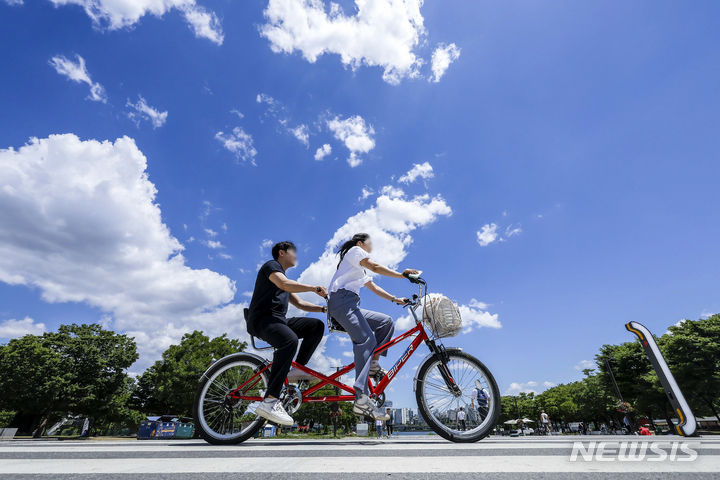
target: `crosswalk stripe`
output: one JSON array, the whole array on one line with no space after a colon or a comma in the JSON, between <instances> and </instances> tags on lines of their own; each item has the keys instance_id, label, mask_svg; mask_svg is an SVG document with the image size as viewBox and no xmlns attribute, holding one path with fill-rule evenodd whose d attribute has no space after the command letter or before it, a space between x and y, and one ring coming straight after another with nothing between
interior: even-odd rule
<instances>
[{"instance_id":1,"label":"crosswalk stripe","mask_svg":"<svg viewBox=\"0 0 720 480\"><path fill-rule=\"evenodd\" d=\"M209 450L218 451L256 451L272 449L281 449L285 451L341 451L351 449L372 449L417 451L438 450L486 450L571 449L575 443L571 440L565 439L561 441L529 441L521 440L498 441L486 440L476 443L453 443L436 440L429 442L417 442L405 440L398 441L388 440L375 441L370 439L363 440L332 440L297 443L293 440L252 440L238 445L222 446L213 446L199 440L165 442L158 441L88 442L46 442L41 446L36 442L13 442L13 446L0 446L0 453L14 453L27 451L31 448L38 451L60 453L79 448L88 452L204 452ZM704 449L720 449L720 441L708 441L703 439L701 446L698 440L664 436L653 437L651 441L684 441ZM637 436L619 440L615 437L611 440L603 439L581 440L585 445L591 442L608 441L613 443L622 442L635 442L640 441Z\"/></svg>"},{"instance_id":2,"label":"crosswalk stripe","mask_svg":"<svg viewBox=\"0 0 720 480\"><path fill-rule=\"evenodd\" d=\"M133 474L242 472L249 473L265 472L308 473L342 473L363 472L367 473L476 472L594 472L610 473L617 472L686 472L707 473L720 471L720 455L701 456L691 462L621 462L617 461L603 462L570 461L569 457L547 456L469 456L455 457L439 463L436 457L378 457L371 460L352 457L285 457L282 462L272 461L267 458L197 458L165 457L134 459L71 460L65 459L49 459L33 460L7 459L0 462L0 474L102 474L129 473Z\"/></svg>"}]
</instances>

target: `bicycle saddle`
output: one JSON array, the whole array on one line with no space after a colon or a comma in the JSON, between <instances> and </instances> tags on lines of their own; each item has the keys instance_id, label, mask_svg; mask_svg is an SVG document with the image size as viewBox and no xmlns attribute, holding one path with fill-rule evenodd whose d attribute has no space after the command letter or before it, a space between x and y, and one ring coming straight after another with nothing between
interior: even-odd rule
<instances>
[{"instance_id":1,"label":"bicycle saddle","mask_svg":"<svg viewBox=\"0 0 720 480\"><path fill-rule=\"evenodd\" d=\"M333 331L346 332L345 328L336 321L332 316L328 315L328 328L331 332Z\"/></svg>"},{"instance_id":2,"label":"bicycle saddle","mask_svg":"<svg viewBox=\"0 0 720 480\"><path fill-rule=\"evenodd\" d=\"M261 347L257 347L255 343L255 338L248 330L248 333L250 337L250 342L254 350L265 350L272 349L275 347L271 346ZM243 311L244 316L246 323L246 327L249 314L249 308L244 308Z\"/></svg>"}]
</instances>

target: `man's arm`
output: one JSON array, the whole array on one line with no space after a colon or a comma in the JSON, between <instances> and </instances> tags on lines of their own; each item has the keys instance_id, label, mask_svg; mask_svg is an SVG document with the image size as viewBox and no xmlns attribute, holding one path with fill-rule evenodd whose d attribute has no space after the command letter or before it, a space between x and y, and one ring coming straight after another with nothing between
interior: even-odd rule
<instances>
[{"instance_id":1,"label":"man's arm","mask_svg":"<svg viewBox=\"0 0 720 480\"><path fill-rule=\"evenodd\" d=\"M313 292L322 297L327 297L327 292L324 286L313 286L300 283L289 279L281 272L273 272L268 277L272 283L282 290L292 293Z\"/></svg>"},{"instance_id":2,"label":"man's arm","mask_svg":"<svg viewBox=\"0 0 720 480\"><path fill-rule=\"evenodd\" d=\"M326 306L317 305L313 304L302 299L294 293L291 292L289 300L291 304L300 309L304 311L311 312L319 312L326 313Z\"/></svg>"}]
</instances>

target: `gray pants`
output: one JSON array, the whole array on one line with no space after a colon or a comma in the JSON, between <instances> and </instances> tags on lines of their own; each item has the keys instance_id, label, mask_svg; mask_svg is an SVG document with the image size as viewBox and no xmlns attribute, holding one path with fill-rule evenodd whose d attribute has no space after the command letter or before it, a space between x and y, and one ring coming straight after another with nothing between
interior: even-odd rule
<instances>
[{"instance_id":1,"label":"gray pants","mask_svg":"<svg viewBox=\"0 0 720 480\"><path fill-rule=\"evenodd\" d=\"M376 347L382 345L390 340L394 332L394 326L392 318L385 314L359 308L360 297L352 291L341 289L330 294L328 309L330 314L348 333L353 343L356 375L356 380L354 384L356 395L369 394L368 377L371 360ZM386 350L382 355L388 355Z\"/></svg>"}]
</instances>

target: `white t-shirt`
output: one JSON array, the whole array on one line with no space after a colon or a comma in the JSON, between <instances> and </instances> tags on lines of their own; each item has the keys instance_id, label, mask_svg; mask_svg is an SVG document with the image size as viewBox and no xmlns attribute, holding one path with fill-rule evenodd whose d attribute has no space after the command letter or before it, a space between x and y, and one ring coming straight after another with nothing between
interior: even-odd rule
<instances>
[{"instance_id":1,"label":"white t-shirt","mask_svg":"<svg viewBox=\"0 0 720 480\"><path fill-rule=\"evenodd\" d=\"M461 410L457 412L457 419L460 420L465 420L465 411L463 410Z\"/></svg>"},{"instance_id":2,"label":"white t-shirt","mask_svg":"<svg viewBox=\"0 0 720 480\"><path fill-rule=\"evenodd\" d=\"M365 250L358 246L354 246L348 250L332 278L329 288L329 292L332 293L340 289L345 289L358 294L360 289L366 283L372 279L360 264L362 260L370 256Z\"/></svg>"}]
</instances>

